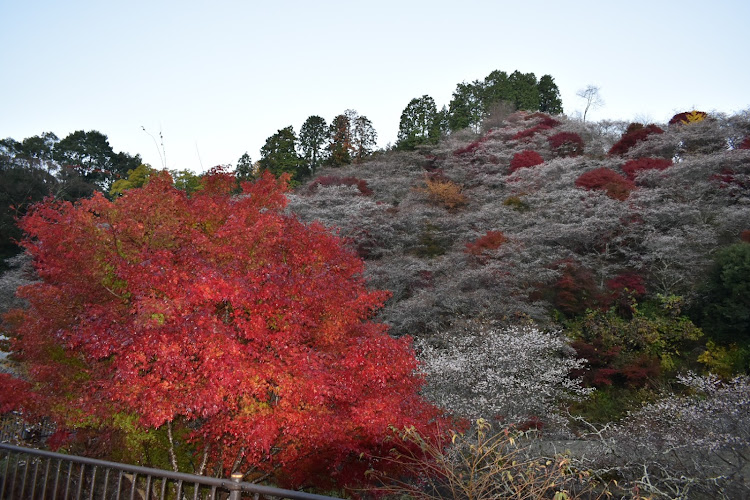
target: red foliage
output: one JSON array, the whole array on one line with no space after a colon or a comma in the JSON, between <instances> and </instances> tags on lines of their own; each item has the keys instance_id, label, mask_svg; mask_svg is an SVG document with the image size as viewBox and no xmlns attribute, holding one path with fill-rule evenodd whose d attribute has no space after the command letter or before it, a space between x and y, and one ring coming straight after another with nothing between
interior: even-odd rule
<instances>
[{"instance_id":1,"label":"red foliage","mask_svg":"<svg viewBox=\"0 0 750 500\"><path fill-rule=\"evenodd\" d=\"M616 379L621 377L620 370L612 367L612 366L619 357L622 351L621 347L617 346L606 348L600 339L595 339L590 343L580 339L571 343L571 346L575 349L577 357L586 360L587 370L580 372L571 373L571 376L579 377L583 376L584 381L587 386L600 387L613 385Z\"/></svg>"},{"instance_id":2,"label":"red foliage","mask_svg":"<svg viewBox=\"0 0 750 500\"><path fill-rule=\"evenodd\" d=\"M510 164L510 173L514 172L519 169L535 166L543 163L544 161L540 154L532 150L528 150L514 154Z\"/></svg>"},{"instance_id":3,"label":"red foliage","mask_svg":"<svg viewBox=\"0 0 750 500\"><path fill-rule=\"evenodd\" d=\"M631 123L628 128L619 141L613 145L609 152L610 155L623 155L635 146L639 142L647 139L649 135L656 134L661 134L665 131L658 126L651 124L647 126L636 123Z\"/></svg>"},{"instance_id":4,"label":"red foliage","mask_svg":"<svg viewBox=\"0 0 750 500\"><path fill-rule=\"evenodd\" d=\"M414 374L418 365L408 339L390 338L385 325L368 320L389 294L368 289L363 279L363 262L320 224L307 225L284 213L286 176L277 180L267 173L255 183L242 183L243 194L233 197L234 177L216 170L204 178L204 189L189 196L175 188L167 172L111 202L99 194L75 204L53 201L39 205L20 222L29 237L24 242L43 281L24 287L20 293L31 304L12 325L11 334L48 413L64 428L98 420L102 434L114 414L136 415L145 430L171 424L186 433L199 451L209 446L211 461L228 472L240 456L243 469L272 474L278 484L327 483L333 474L343 483L360 479L356 474L373 465L366 457L387 455L389 426L415 425L430 436L438 413L418 395L422 380Z\"/></svg>"},{"instance_id":5,"label":"red foliage","mask_svg":"<svg viewBox=\"0 0 750 500\"><path fill-rule=\"evenodd\" d=\"M538 416L532 416L524 422L522 422L515 426L515 429L522 432L527 432L533 430L541 432L545 424Z\"/></svg>"},{"instance_id":6,"label":"red foliage","mask_svg":"<svg viewBox=\"0 0 750 500\"><path fill-rule=\"evenodd\" d=\"M640 275L633 273L623 273L610 280L606 283L607 289L610 291L609 300L606 305L613 305L613 303L622 316L628 316L633 313L632 299L637 299L645 295L646 291L644 279Z\"/></svg>"},{"instance_id":7,"label":"red foliage","mask_svg":"<svg viewBox=\"0 0 750 500\"><path fill-rule=\"evenodd\" d=\"M622 169L630 180L634 181L638 173L647 170L664 170L672 165L672 160L660 158L637 158L639 159L630 160L623 165Z\"/></svg>"},{"instance_id":8,"label":"red foliage","mask_svg":"<svg viewBox=\"0 0 750 500\"><path fill-rule=\"evenodd\" d=\"M600 299L595 280L593 274L587 269L571 261L563 261L559 267L561 275L555 284L549 291L552 295L551 301L558 310L571 317L581 314L588 309L594 308L599 304Z\"/></svg>"},{"instance_id":9,"label":"red foliage","mask_svg":"<svg viewBox=\"0 0 750 500\"><path fill-rule=\"evenodd\" d=\"M601 368L592 371L590 375L587 379L588 385L600 388L606 386L611 386L614 382L621 374L620 370L612 368Z\"/></svg>"},{"instance_id":10,"label":"red foliage","mask_svg":"<svg viewBox=\"0 0 750 500\"><path fill-rule=\"evenodd\" d=\"M584 153L584 144L582 139L579 134L571 132L561 132L551 136L548 139L550 146L555 153L560 156L578 156Z\"/></svg>"},{"instance_id":11,"label":"red foliage","mask_svg":"<svg viewBox=\"0 0 750 500\"><path fill-rule=\"evenodd\" d=\"M715 174L710 178L713 180L719 181L721 189L725 189L731 191L733 196L742 196L750 190L750 179L747 175L737 172L730 168L723 168L719 174Z\"/></svg>"},{"instance_id":12,"label":"red foliage","mask_svg":"<svg viewBox=\"0 0 750 500\"><path fill-rule=\"evenodd\" d=\"M318 186L337 186L341 185L350 186L357 186L357 187L361 194L368 196L373 194L373 192L368 186L366 181L352 176L348 177L328 176L322 176L315 179L315 181L310 184L309 189L312 193L316 190Z\"/></svg>"},{"instance_id":13,"label":"red foliage","mask_svg":"<svg viewBox=\"0 0 750 500\"><path fill-rule=\"evenodd\" d=\"M739 146L738 149L750 149L750 136L747 136Z\"/></svg>"},{"instance_id":14,"label":"red foliage","mask_svg":"<svg viewBox=\"0 0 750 500\"><path fill-rule=\"evenodd\" d=\"M611 291L619 294L627 292L637 297L645 295L646 291L644 279L640 275L632 273L623 273L608 281L607 282L607 288Z\"/></svg>"},{"instance_id":15,"label":"red foliage","mask_svg":"<svg viewBox=\"0 0 750 500\"><path fill-rule=\"evenodd\" d=\"M539 119L539 122L534 126L519 132L512 137L511 140L529 139L538 133L550 130L559 125L561 123L548 115L540 112L537 112L525 117L523 121L528 121L534 119Z\"/></svg>"},{"instance_id":16,"label":"red foliage","mask_svg":"<svg viewBox=\"0 0 750 500\"><path fill-rule=\"evenodd\" d=\"M484 136L479 139L472 142L468 145L462 148L457 149L452 153L456 156L464 155L475 152L477 149L489 139L489 131L488 134Z\"/></svg>"},{"instance_id":17,"label":"red foliage","mask_svg":"<svg viewBox=\"0 0 750 500\"><path fill-rule=\"evenodd\" d=\"M540 119L539 124L544 125L551 128L560 125L559 121L544 113L540 112L536 112L527 116L524 120Z\"/></svg>"},{"instance_id":18,"label":"red foliage","mask_svg":"<svg viewBox=\"0 0 750 500\"><path fill-rule=\"evenodd\" d=\"M554 126L543 123L540 123L528 129L526 129L515 134L511 139L512 140L530 139L537 133L552 129Z\"/></svg>"},{"instance_id":19,"label":"red foliage","mask_svg":"<svg viewBox=\"0 0 750 500\"><path fill-rule=\"evenodd\" d=\"M630 363L624 366L621 371L626 380L626 385L631 388L637 388L646 386L654 379L660 375L661 371L660 363L658 358L643 354Z\"/></svg>"},{"instance_id":20,"label":"red foliage","mask_svg":"<svg viewBox=\"0 0 750 500\"><path fill-rule=\"evenodd\" d=\"M31 387L29 383L5 373L0 373L0 387L3 387L0 391L0 416L21 409L23 404L29 399Z\"/></svg>"},{"instance_id":21,"label":"red foliage","mask_svg":"<svg viewBox=\"0 0 750 500\"><path fill-rule=\"evenodd\" d=\"M64 429L57 429L47 440L47 445L51 451L57 451L61 447L65 445L70 441L73 436L68 430Z\"/></svg>"},{"instance_id":22,"label":"red foliage","mask_svg":"<svg viewBox=\"0 0 750 500\"><path fill-rule=\"evenodd\" d=\"M587 360L587 370L582 373L571 373L572 376L582 376L586 385L600 388L614 385L635 388L643 387L647 385L660 374L661 370L658 358L644 354L633 359L626 355L621 347L617 346L606 348L601 339L597 338L590 343L579 339L570 344L576 351L578 357Z\"/></svg>"},{"instance_id":23,"label":"red foliage","mask_svg":"<svg viewBox=\"0 0 750 500\"><path fill-rule=\"evenodd\" d=\"M486 250L494 250L500 247L507 239L501 231L488 231L486 234L474 241L466 244L466 252L473 255L478 256L482 255Z\"/></svg>"},{"instance_id":24,"label":"red foliage","mask_svg":"<svg viewBox=\"0 0 750 500\"><path fill-rule=\"evenodd\" d=\"M605 167L601 167L584 173L575 182L576 186L591 190L604 190L608 196L621 201L627 199L630 193L635 187L634 183L630 180L623 177L612 170Z\"/></svg>"},{"instance_id":25,"label":"red foliage","mask_svg":"<svg viewBox=\"0 0 750 500\"><path fill-rule=\"evenodd\" d=\"M743 230L740 235L740 238L743 242L750 243L750 229L746 230Z\"/></svg>"}]
</instances>

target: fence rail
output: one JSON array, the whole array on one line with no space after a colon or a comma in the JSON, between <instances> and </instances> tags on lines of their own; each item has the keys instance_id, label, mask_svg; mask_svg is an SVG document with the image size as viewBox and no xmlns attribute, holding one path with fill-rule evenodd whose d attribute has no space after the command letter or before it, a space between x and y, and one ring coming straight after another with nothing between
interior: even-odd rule
<instances>
[{"instance_id":1,"label":"fence rail","mask_svg":"<svg viewBox=\"0 0 750 500\"><path fill-rule=\"evenodd\" d=\"M80 457L6 444L0 444L0 499L19 500L117 499L144 500L161 499L187 500L191 498L195 500L231 500L271 498L297 500L337 500L332 497L265 486L241 481L242 474L233 474L231 479L225 479L182 473Z\"/></svg>"}]
</instances>

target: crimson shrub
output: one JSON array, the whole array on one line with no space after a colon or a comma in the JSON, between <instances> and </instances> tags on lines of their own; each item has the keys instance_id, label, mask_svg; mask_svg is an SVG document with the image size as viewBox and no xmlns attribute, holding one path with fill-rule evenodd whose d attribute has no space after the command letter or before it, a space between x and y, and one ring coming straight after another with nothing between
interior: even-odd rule
<instances>
[{"instance_id":1,"label":"crimson shrub","mask_svg":"<svg viewBox=\"0 0 750 500\"><path fill-rule=\"evenodd\" d=\"M576 186L584 188L588 190L604 190L608 196L621 201L627 199L630 193L636 187L631 180L627 179L610 169L605 167L601 167L584 173L575 182Z\"/></svg>"},{"instance_id":2,"label":"crimson shrub","mask_svg":"<svg viewBox=\"0 0 750 500\"><path fill-rule=\"evenodd\" d=\"M548 139L550 146L556 155L565 157L566 156L578 156L584 153L584 144L582 139L579 134L571 132L561 132L551 136Z\"/></svg>"},{"instance_id":3,"label":"crimson shrub","mask_svg":"<svg viewBox=\"0 0 750 500\"><path fill-rule=\"evenodd\" d=\"M630 180L634 181L638 173L645 170L663 170L669 167L673 164L672 160L660 158L637 158L639 159L630 160L623 165L622 169Z\"/></svg>"},{"instance_id":4,"label":"crimson shrub","mask_svg":"<svg viewBox=\"0 0 750 500\"><path fill-rule=\"evenodd\" d=\"M510 163L510 173L514 172L519 169L535 166L543 163L544 161L540 154L532 150L525 150L514 155Z\"/></svg>"},{"instance_id":5,"label":"crimson shrub","mask_svg":"<svg viewBox=\"0 0 750 500\"><path fill-rule=\"evenodd\" d=\"M609 152L610 155L623 155L635 146L639 142L647 139L650 134L660 134L664 133L664 130L653 124L647 126L637 123L631 123L619 141L613 145Z\"/></svg>"}]
</instances>

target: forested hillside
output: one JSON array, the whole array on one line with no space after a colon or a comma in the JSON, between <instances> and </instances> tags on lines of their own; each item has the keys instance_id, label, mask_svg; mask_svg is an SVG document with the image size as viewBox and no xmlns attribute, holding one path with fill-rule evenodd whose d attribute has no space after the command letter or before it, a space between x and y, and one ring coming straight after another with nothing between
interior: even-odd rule
<instances>
[{"instance_id":1,"label":"forested hillside","mask_svg":"<svg viewBox=\"0 0 750 500\"><path fill-rule=\"evenodd\" d=\"M750 437L750 112L728 115L689 110L664 123L587 122L565 117L553 77L495 71L480 81L458 84L451 103L439 110L430 95L412 99L401 114L398 143L376 152L373 123L349 109L331 120L311 115L296 134L291 125L270 136L255 163L245 153L236 166L219 167L199 176L186 171L160 172L131 155L113 152L103 133L78 131L60 141L54 134L0 141L2 253L9 255L23 249L34 258L35 276L23 255L11 259L0 290L10 306L28 306L5 316L3 350L12 352L13 372L0 375L12 390L0 395L0 411L53 418L59 427L51 442L70 451L219 475L242 467L248 477L277 484L323 488L372 483L373 477L430 497L420 481L399 482L411 465L453 467L461 484L478 471L447 457L483 455L482 439L489 434L493 454L510 447L528 459L531 448L518 451L516 439L537 443L542 456L519 462L497 454L491 484L515 488L512 477L538 477L525 483L542 497L566 498L609 490L625 498L745 497L750 491L747 455ZM563 457L544 448L574 439L579 451ZM432 491L448 497L446 471Z\"/></svg>"},{"instance_id":2,"label":"forested hillside","mask_svg":"<svg viewBox=\"0 0 750 500\"><path fill-rule=\"evenodd\" d=\"M508 112L488 116L480 134L467 129L407 152L390 151L360 165L325 169L291 196L289 209L306 221L319 220L338 230L365 261L369 285L392 293L380 315L395 336L414 335L428 381L425 395L458 415L520 423L553 434L572 422L575 432L590 432L590 425L610 426L632 411L617 439L618 449L634 463L647 463L659 453L676 448L715 465L708 455L720 448L726 459L735 443L747 443L747 379L723 389L717 379L689 378L710 372L726 379L748 373L750 350L750 115L720 116L691 111L676 116L669 124L585 123L537 112ZM699 484L718 470L685 468L659 461L662 471L653 470L655 482L688 484L669 476L685 474ZM670 393L703 395L703 408L677 396L660 399ZM625 446L632 425L642 430L637 445ZM747 462L735 455L730 461L736 474ZM572 414L561 418L563 400ZM659 400L656 407L640 406Z\"/></svg>"},{"instance_id":3,"label":"forested hillside","mask_svg":"<svg viewBox=\"0 0 750 500\"><path fill-rule=\"evenodd\" d=\"M433 146L423 146L412 152L387 152L364 164L325 169L290 197L290 209L307 221L318 220L339 230L367 263L367 276L373 288L385 288L393 294L383 314L395 335L431 336L447 330L461 317L511 324L531 319L543 325L560 324L589 310L615 308L626 317L638 303L679 303L683 312L694 311L693 319L717 337L733 328L736 334L746 332L747 325L716 319L709 325L700 312L718 299L710 288L712 264L745 237L750 226L750 170L747 138L750 128L747 116L710 117L695 123L679 122L666 126L613 123L586 124L544 114L519 112L507 115L497 126L477 136L468 131L452 134Z\"/></svg>"}]
</instances>

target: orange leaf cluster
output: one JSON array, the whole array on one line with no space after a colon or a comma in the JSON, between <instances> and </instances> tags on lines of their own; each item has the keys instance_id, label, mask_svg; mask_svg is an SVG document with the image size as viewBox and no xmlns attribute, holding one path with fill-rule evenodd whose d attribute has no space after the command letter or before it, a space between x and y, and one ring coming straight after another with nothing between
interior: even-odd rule
<instances>
[{"instance_id":1,"label":"orange leaf cluster","mask_svg":"<svg viewBox=\"0 0 750 500\"><path fill-rule=\"evenodd\" d=\"M466 205L468 203L468 199L463 193L462 187L458 184L448 179L436 176L437 177L428 177L425 179L426 187L424 190L427 194L431 202L441 205L450 210L456 209Z\"/></svg>"},{"instance_id":2,"label":"orange leaf cluster","mask_svg":"<svg viewBox=\"0 0 750 500\"><path fill-rule=\"evenodd\" d=\"M466 244L466 252L476 256L481 256L486 251L497 250L507 239L501 231L488 231L487 233L474 241Z\"/></svg>"}]
</instances>

